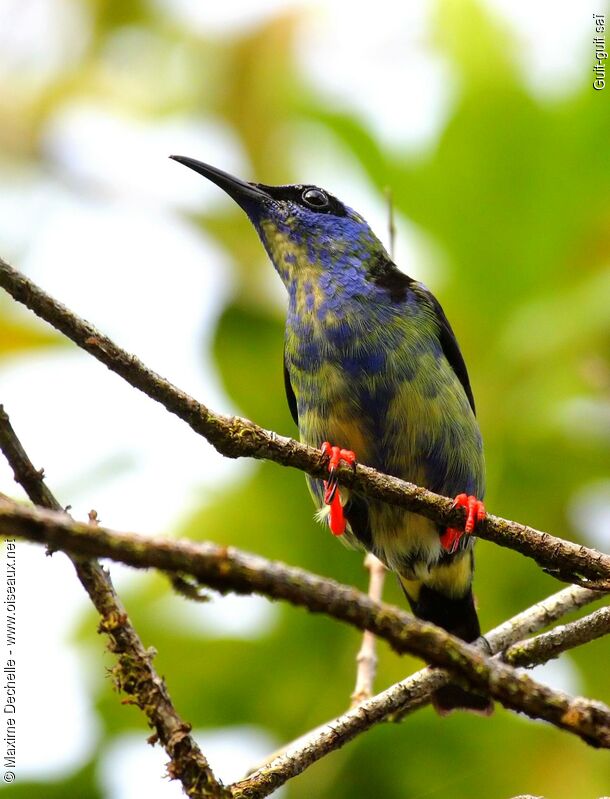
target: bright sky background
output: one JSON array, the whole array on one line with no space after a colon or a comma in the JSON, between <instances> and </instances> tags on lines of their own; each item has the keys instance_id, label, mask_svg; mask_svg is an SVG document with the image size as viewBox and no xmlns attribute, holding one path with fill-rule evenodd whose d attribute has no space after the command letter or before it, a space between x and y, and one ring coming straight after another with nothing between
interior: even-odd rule
<instances>
[{"instance_id":1,"label":"bright sky background","mask_svg":"<svg viewBox=\"0 0 610 799\"><path fill-rule=\"evenodd\" d=\"M56 169L47 175L33 170L26 182L13 182L9 164L0 170L0 252L50 292L170 380L219 411L234 412L206 355L205 343L234 278L221 252L181 217L181 213L225 201L218 190L167 159L171 152L189 154L255 179L230 133L212 120L179 117L152 125L113 115L99 107L78 105L61 110L47 134L46 146ZM81 519L94 506L107 526L158 534L174 527L218 480L239 479L250 464L224 460L189 429L82 352L13 359L0 368L1 398L36 465L44 466L50 485ZM308 9L300 56L303 71L318 88L364 113L381 141L423 149L433 144L459 90L441 53L431 52L425 43L431 4L377 0L373 15L369 3L266 0L211 3L198 0L156 0L157 4L200 31L225 33L259 23L287 6ZM63 774L85 761L97 737L95 717L88 703L86 682L97 669L83 665L68 638L88 600L62 554L46 559L41 549L22 544L18 551L19 584L18 669L19 698L19 778ZM523 72L533 93L552 101L582 84L583 55L590 47L592 13L601 9L587 2L487 0L508 22L519 38ZM0 4L0 69L29 69L34 82L72 53L71 44L86 33L79 4L61 0L3 0ZM330 141L317 142L315 159L303 142L302 179L325 184L346 198L383 234L386 225L384 203L374 195L357 166ZM115 743L104 755L103 782L111 799L126 799L145 773L151 778L145 792L150 799L182 795L178 785L159 779L165 755L143 744L143 733ZM260 731L240 728L202 735L213 768L225 780L234 779L277 744ZM225 599L210 610L180 603L185 623L209 629L223 612L221 626L235 634L249 634L273 623L273 611L260 600ZM441 269L421 235L402 219L397 260L404 269L421 274ZM542 678L573 691L579 687L567 660L543 670ZM12 475L0 459L0 491L13 492ZM113 578L124 585L126 570L112 566ZM172 282L163 277L170 263ZM410 113L396 114L397 103Z\"/></svg>"}]
</instances>

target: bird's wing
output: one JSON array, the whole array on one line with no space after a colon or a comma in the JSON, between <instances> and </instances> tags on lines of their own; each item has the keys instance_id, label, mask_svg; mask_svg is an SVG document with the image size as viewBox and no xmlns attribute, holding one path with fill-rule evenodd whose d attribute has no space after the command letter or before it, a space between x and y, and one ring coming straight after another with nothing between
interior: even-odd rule
<instances>
[{"instance_id":1,"label":"bird's wing","mask_svg":"<svg viewBox=\"0 0 610 799\"><path fill-rule=\"evenodd\" d=\"M439 341L444 354L463 387L474 414L475 412L475 403L466 366L453 330L439 302L425 286L418 284L417 289L428 301L434 313L439 325Z\"/></svg>"},{"instance_id":2,"label":"bird's wing","mask_svg":"<svg viewBox=\"0 0 610 799\"><path fill-rule=\"evenodd\" d=\"M475 403L465 363L455 336L448 320L440 304L427 287L400 271L388 257L378 256L369 265L369 276L375 285L384 289L388 292L388 299L394 303L405 301L410 290L428 305L434 315L439 327L439 342L446 358L461 383L474 414L475 412Z\"/></svg>"},{"instance_id":3,"label":"bird's wing","mask_svg":"<svg viewBox=\"0 0 610 799\"><path fill-rule=\"evenodd\" d=\"M296 425L298 426L298 413L296 397L290 381L290 377L286 362L286 355L284 349L284 358L283 362L284 378L285 390L289 408L293 419Z\"/></svg>"}]
</instances>

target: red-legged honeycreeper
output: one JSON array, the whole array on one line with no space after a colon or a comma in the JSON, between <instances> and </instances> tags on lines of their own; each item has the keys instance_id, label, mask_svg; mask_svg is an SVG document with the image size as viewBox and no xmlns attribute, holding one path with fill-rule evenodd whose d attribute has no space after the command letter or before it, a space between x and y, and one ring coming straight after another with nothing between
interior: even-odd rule
<instances>
[{"instance_id":1,"label":"red-legged honeycreeper","mask_svg":"<svg viewBox=\"0 0 610 799\"><path fill-rule=\"evenodd\" d=\"M237 202L250 218L289 294L284 353L284 373L288 403L302 441L330 454L330 480L307 479L313 498L334 533L371 552L397 574L415 616L433 622L470 643L479 637L480 630L472 593L474 538L458 530L441 528L428 519L337 486L332 474L339 460L353 461L355 452L362 463L451 497L468 510L467 534L484 515L484 463L482 442L466 367L452 329L438 301L425 286L399 271L364 219L325 190L309 185L270 186L245 182L218 169L187 157L171 156L219 186ZM492 709L489 699L450 684L437 693L434 704L441 713L458 707L487 712Z\"/></svg>"}]
</instances>

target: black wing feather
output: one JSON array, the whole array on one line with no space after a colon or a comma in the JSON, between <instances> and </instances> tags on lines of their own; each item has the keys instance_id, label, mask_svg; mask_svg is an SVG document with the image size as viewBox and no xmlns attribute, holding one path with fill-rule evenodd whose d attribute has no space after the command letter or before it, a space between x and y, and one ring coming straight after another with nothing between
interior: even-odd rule
<instances>
[{"instance_id":1,"label":"black wing feather","mask_svg":"<svg viewBox=\"0 0 610 799\"><path fill-rule=\"evenodd\" d=\"M284 350L283 366L285 390L289 408L292 417L298 428L298 411L296 397L293 389L291 385L290 378L286 362L286 355Z\"/></svg>"},{"instance_id":2,"label":"black wing feather","mask_svg":"<svg viewBox=\"0 0 610 799\"><path fill-rule=\"evenodd\" d=\"M431 305L439 324L439 340L444 354L463 387L473 412L476 413L474 398L465 362L454 333L441 305L431 292L420 285L418 287L426 297Z\"/></svg>"}]
</instances>

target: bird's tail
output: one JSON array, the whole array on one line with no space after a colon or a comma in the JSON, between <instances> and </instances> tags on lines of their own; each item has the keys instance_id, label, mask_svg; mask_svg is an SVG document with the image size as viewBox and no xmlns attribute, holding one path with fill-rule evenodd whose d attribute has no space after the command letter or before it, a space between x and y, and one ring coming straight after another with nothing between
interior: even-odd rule
<instances>
[{"instance_id":1,"label":"bird's tail","mask_svg":"<svg viewBox=\"0 0 610 799\"><path fill-rule=\"evenodd\" d=\"M450 597L431 587L420 583L414 592L414 582L401 579L400 580L414 615L423 620L429 621L441 627L450 633L470 643L480 637L480 627L474 603L474 599L471 588L461 597ZM493 711L493 704L489 697L461 687L455 684L449 684L439 689L433 696L432 701L434 708L443 716L456 709L464 709L487 715Z\"/></svg>"}]
</instances>

